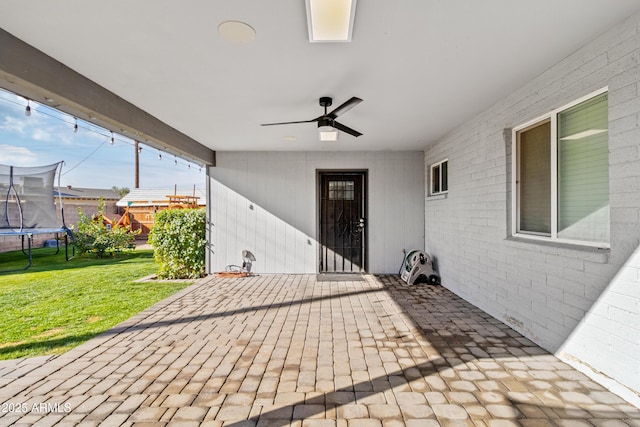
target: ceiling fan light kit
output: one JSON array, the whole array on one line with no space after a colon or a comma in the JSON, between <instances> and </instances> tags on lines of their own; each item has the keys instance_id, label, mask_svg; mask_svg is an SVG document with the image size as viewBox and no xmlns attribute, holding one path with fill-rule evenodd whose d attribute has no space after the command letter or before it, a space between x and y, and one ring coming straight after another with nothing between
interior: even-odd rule
<instances>
[{"instance_id":1,"label":"ceiling fan light kit","mask_svg":"<svg viewBox=\"0 0 640 427\"><path fill-rule=\"evenodd\" d=\"M339 133L338 130L327 124L323 125L319 121L318 127L319 137L320 141L327 142L333 142L338 140Z\"/></svg>"},{"instance_id":2,"label":"ceiling fan light kit","mask_svg":"<svg viewBox=\"0 0 640 427\"><path fill-rule=\"evenodd\" d=\"M328 130L321 130L319 131L320 141L325 142L334 142L338 140L338 138L339 132L336 130L332 128L328 128Z\"/></svg>"}]
</instances>

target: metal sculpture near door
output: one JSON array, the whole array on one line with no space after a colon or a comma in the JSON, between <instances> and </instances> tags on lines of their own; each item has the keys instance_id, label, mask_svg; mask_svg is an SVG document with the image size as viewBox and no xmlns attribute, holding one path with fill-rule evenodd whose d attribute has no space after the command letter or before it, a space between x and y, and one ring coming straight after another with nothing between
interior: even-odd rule
<instances>
[{"instance_id":1,"label":"metal sculpture near door","mask_svg":"<svg viewBox=\"0 0 640 427\"><path fill-rule=\"evenodd\" d=\"M366 172L321 172L319 181L320 203L320 222L319 227L321 247L319 269L321 273L327 272L348 273L360 273L365 271L366 265Z\"/></svg>"}]
</instances>

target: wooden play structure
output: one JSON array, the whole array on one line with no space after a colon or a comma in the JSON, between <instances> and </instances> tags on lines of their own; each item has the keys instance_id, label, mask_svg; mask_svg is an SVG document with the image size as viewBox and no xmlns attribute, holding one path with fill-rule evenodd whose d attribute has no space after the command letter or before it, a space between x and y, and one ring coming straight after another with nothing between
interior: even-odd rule
<instances>
[{"instance_id":1,"label":"wooden play structure","mask_svg":"<svg viewBox=\"0 0 640 427\"><path fill-rule=\"evenodd\" d=\"M166 196L169 201L168 209L173 209L198 208L198 201L199 197L195 196L191 196L177 195L168 195Z\"/></svg>"},{"instance_id":2,"label":"wooden play structure","mask_svg":"<svg viewBox=\"0 0 640 427\"><path fill-rule=\"evenodd\" d=\"M101 217L105 226L114 228L119 227L126 227L131 225L131 216L129 211L129 207L127 206L122 216L114 223L114 221L110 219L105 216ZM95 221L98 218L94 218Z\"/></svg>"},{"instance_id":3,"label":"wooden play structure","mask_svg":"<svg viewBox=\"0 0 640 427\"><path fill-rule=\"evenodd\" d=\"M168 194L172 190L160 189L134 189L116 204L125 210L121 218L114 226L123 225L131 225L132 230L141 230L139 238L146 238L153 225L156 213L162 210L171 209L182 209L203 207L205 203L201 202L207 199L204 193L198 193L194 185L192 195L178 194L178 190L175 186L172 194Z\"/></svg>"}]
</instances>

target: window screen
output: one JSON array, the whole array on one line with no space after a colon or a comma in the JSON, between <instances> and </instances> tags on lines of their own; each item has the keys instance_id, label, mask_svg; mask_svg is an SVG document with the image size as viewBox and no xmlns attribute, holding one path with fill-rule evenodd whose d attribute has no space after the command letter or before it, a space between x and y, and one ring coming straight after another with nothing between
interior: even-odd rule
<instances>
[{"instance_id":1,"label":"window screen","mask_svg":"<svg viewBox=\"0 0 640 427\"><path fill-rule=\"evenodd\" d=\"M518 133L520 163L519 176L519 201L520 211L519 231L550 234L551 230L551 171L550 150L551 146L550 129L550 122L546 121Z\"/></svg>"},{"instance_id":2,"label":"window screen","mask_svg":"<svg viewBox=\"0 0 640 427\"><path fill-rule=\"evenodd\" d=\"M448 161L444 161L441 165L441 191L444 192L448 191Z\"/></svg>"},{"instance_id":3,"label":"window screen","mask_svg":"<svg viewBox=\"0 0 640 427\"><path fill-rule=\"evenodd\" d=\"M435 194L441 192L440 171L440 165L437 165L432 167L432 194Z\"/></svg>"}]
</instances>

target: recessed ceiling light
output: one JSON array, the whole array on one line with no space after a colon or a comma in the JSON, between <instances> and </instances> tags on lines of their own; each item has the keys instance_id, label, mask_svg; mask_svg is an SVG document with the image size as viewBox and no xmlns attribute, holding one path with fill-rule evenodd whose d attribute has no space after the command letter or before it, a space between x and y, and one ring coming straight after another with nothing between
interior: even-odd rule
<instances>
[{"instance_id":1,"label":"recessed ceiling light","mask_svg":"<svg viewBox=\"0 0 640 427\"><path fill-rule=\"evenodd\" d=\"M251 42L255 38L256 32L251 26L243 22L237 21L225 21L218 25L218 34L226 40L234 43L243 44Z\"/></svg>"},{"instance_id":2,"label":"recessed ceiling light","mask_svg":"<svg viewBox=\"0 0 640 427\"><path fill-rule=\"evenodd\" d=\"M295 136L285 136L283 139L283 140L288 142L292 142L297 140L297 137Z\"/></svg>"}]
</instances>

